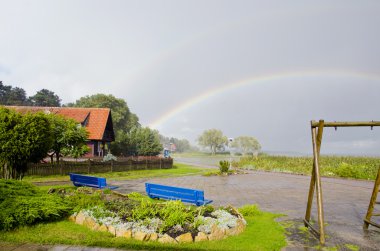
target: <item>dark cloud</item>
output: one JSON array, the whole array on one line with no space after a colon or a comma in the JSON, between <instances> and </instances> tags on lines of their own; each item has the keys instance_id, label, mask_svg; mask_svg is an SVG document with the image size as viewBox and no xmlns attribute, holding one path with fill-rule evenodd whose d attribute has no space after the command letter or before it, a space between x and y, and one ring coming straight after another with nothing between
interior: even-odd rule
<instances>
[{"instance_id":1,"label":"dark cloud","mask_svg":"<svg viewBox=\"0 0 380 251\"><path fill-rule=\"evenodd\" d=\"M54 91L66 102L72 102L82 96L98 93L108 93L126 99L132 110L138 114L143 124L149 124L188 100L212 89L256 76L268 76L281 72L316 72L315 76L280 79L263 84L254 84L221 93L173 116L160 126L160 130L168 136L187 137L193 140L205 129L216 127L223 129L230 136L253 135L261 140L266 150L308 152L310 148L310 132L308 128L310 119L343 120L367 120L378 119L380 75L380 29L379 1L320 1L316 2L294 1L210 1L60 1L0 1L1 14L0 19L0 78L4 83L21 86L31 95L43 87ZM349 129L346 134L334 133L327 135L324 151L335 153L344 152L377 153L379 138L376 130Z\"/></svg>"}]
</instances>

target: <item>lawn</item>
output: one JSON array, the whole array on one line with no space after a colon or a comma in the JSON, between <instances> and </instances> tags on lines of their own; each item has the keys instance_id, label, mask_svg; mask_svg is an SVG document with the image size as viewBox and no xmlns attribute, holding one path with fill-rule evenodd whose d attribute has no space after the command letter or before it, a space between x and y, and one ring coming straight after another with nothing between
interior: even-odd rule
<instances>
[{"instance_id":1,"label":"lawn","mask_svg":"<svg viewBox=\"0 0 380 251\"><path fill-rule=\"evenodd\" d=\"M103 177L108 178L114 180L123 180L144 178L163 177L161 178L168 177L172 177L190 175L195 175L202 174L209 170L207 169L184 164L175 163L171 169L160 169L140 170L136 170L121 172L116 172L98 173L90 174L90 175L99 177ZM70 181L69 175L60 176L62 175L53 175L51 176L25 176L23 180L29 182L41 182L64 181Z\"/></svg>"}]
</instances>

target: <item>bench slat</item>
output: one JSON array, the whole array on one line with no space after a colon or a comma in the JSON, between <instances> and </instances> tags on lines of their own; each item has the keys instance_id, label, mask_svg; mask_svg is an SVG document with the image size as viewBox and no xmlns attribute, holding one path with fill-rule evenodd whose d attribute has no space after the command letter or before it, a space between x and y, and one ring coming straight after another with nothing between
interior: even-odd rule
<instances>
[{"instance_id":1,"label":"bench slat","mask_svg":"<svg viewBox=\"0 0 380 251\"><path fill-rule=\"evenodd\" d=\"M184 202L195 204L198 206L207 204L212 202L212 200L204 200L204 191L186 188L177 187L161 185L159 184L145 183L146 188L146 192L150 198L159 198L171 200L180 200Z\"/></svg>"},{"instance_id":2,"label":"bench slat","mask_svg":"<svg viewBox=\"0 0 380 251\"><path fill-rule=\"evenodd\" d=\"M86 186L100 188L107 188L114 189L118 187L111 186L113 187L107 186L106 179L102 177L89 176L72 173L70 173L70 179L76 187L77 186Z\"/></svg>"},{"instance_id":3,"label":"bench slat","mask_svg":"<svg viewBox=\"0 0 380 251\"><path fill-rule=\"evenodd\" d=\"M203 199L202 196L197 195L197 191L193 191L192 193L188 192L186 193L182 193L165 189L166 190L161 189L151 188L150 190L150 194L160 194L168 196L175 196L183 198L192 199L198 198L199 199Z\"/></svg>"}]
</instances>

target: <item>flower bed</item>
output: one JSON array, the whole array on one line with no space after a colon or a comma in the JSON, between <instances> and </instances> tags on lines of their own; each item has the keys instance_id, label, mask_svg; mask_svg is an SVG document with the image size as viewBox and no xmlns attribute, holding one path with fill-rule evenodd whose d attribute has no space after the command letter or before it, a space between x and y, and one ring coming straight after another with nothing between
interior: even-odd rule
<instances>
[{"instance_id":1,"label":"flower bed","mask_svg":"<svg viewBox=\"0 0 380 251\"><path fill-rule=\"evenodd\" d=\"M142 241L157 241L163 243L183 243L223 239L228 236L237 235L244 231L246 222L238 210L230 206L216 210L211 206L204 206L200 207L190 206L185 206L181 201L158 201L150 199L137 193L132 193L128 195L124 195L114 193L110 194L101 194L100 198L103 203L83 209L79 209L68 218L74 222L85 226L93 230L109 232L116 237L131 238ZM103 193L90 189L85 189L87 193Z\"/></svg>"}]
</instances>

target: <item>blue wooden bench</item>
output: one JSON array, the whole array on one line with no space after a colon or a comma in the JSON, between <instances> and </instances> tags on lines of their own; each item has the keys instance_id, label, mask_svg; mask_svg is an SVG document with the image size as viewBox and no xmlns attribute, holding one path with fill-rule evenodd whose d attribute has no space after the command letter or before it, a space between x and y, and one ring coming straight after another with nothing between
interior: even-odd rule
<instances>
[{"instance_id":1,"label":"blue wooden bench","mask_svg":"<svg viewBox=\"0 0 380 251\"><path fill-rule=\"evenodd\" d=\"M106 182L106 178L101 177L97 177L84 175L72 173L70 173L70 179L76 187L77 186L85 186L98 188L102 189L104 188L115 189L118 187L114 186L107 186Z\"/></svg>"},{"instance_id":2,"label":"blue wooden bench","mask_svg":"<svg viewBox=\"0 0 380 251\"><path fill-rule=\"evenodd\" d=\"M149 183L145 183L146 193L151 198L160 198L170 200L179 200L199 206L208 204L212 202L212 200L204 200L204 191L178 187L169 186Z\"/></svg>"}]
</instances>

